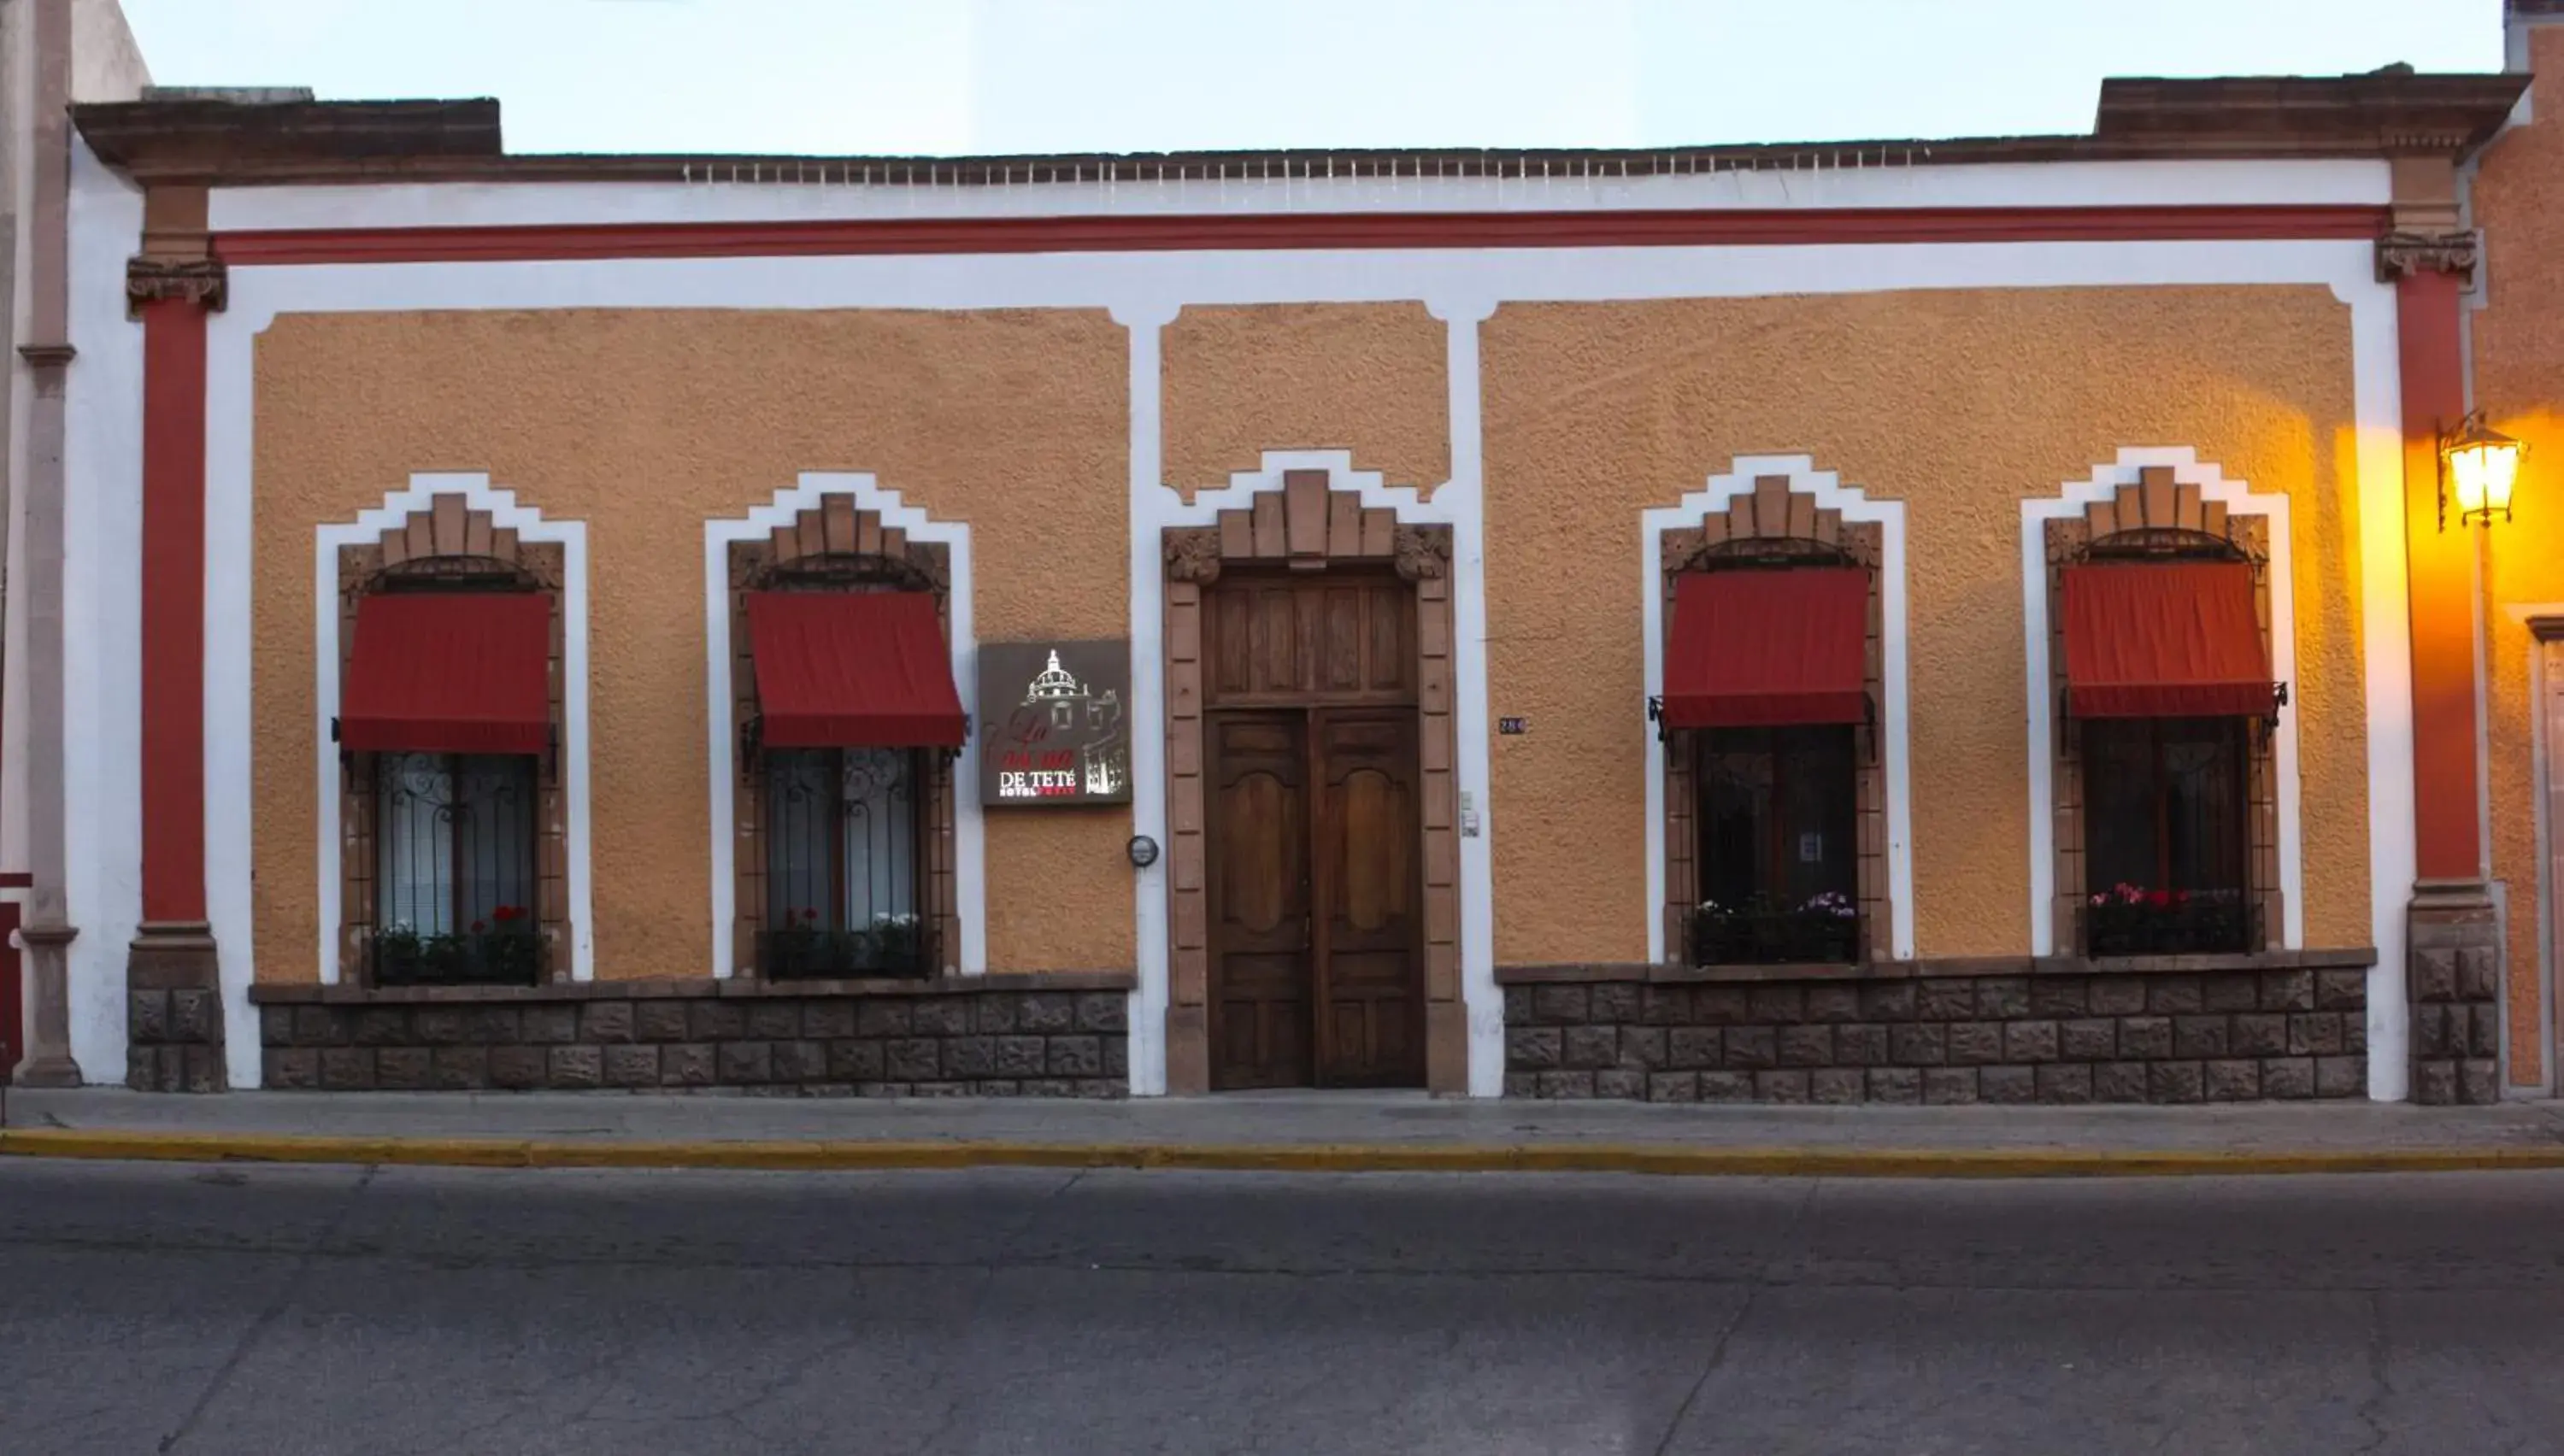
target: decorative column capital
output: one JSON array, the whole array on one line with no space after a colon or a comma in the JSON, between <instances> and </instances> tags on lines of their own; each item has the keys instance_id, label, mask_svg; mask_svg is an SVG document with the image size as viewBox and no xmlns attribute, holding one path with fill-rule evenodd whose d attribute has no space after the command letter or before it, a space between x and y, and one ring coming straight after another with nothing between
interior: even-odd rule
<instances>
[{"instance_id":1,"label":"decorative column capital","mask_svg":"<svg viewBox=\"0 0 2564 1456\"><path fill-rule=\"evenodd\" d=\"M1445 526L1419 526L1399 525L1393 532L1393 568L1400 578L1410 582L1445 578L1449 573L1451 542L1449 528Z\"/></svg>"},{"instance_id":2,"label":"decorative column capital","mask_svg":"<svg viewBox=\"0 0 2564 1456\"><path fill-rule=\"evenodd\" d=\"M1217 581L1221 568L1220 534L1216 527L1187 527L1167 529L1164 544L1167 575L1170 580L1204 585Z\"/></svg>"},{"instance_id":3,"label":"decorative column capital","mask_svg":"<svg viewBox=\"0 0 2564 1456\"><path fill-rule=\"evenodd\" d=\"M194 304L211 312L221 312L227 305L227 268L220 260L209 258L161 258L138 256L127 260L127 297L129 313L150 302L180 301Z\"/></svg>"},{"instance_id":4,"label":"decorative column capital","mask_svg":"<svg viewBox=\"0 0 2564 1456\"><path fill-rule=\"evenodd\" d=\"M2480 248L2475 234L2469 231L2426 232L2397 230L2380 237L2377 244L2377 269L2379 281L2390 283L2407 276L2425 273L2449 273L2470 277L2477 265Z\"/></svg>"}]
</instances>

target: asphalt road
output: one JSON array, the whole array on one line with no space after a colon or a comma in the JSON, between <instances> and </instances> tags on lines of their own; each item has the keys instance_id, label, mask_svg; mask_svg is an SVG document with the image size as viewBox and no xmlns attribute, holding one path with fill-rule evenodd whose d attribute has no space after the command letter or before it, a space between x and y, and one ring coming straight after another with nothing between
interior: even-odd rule
<instances>
[{"instance_id":1,"label":"asphalt road","mask_svg":"<svg viewBox=\"0 0 2564 1456\"><path fill-rule=\"evenodd\" d=\"M2564 1174L2026 1183L1803 1182L1457 1176L1331 1177L1181 1173L626 1174L132 1166L0 1162L0 1453L387 1456L392 1453L1272 1452L1387 1453L2542 1452L2564 1449Z\"/></svg>"}]
</instances>

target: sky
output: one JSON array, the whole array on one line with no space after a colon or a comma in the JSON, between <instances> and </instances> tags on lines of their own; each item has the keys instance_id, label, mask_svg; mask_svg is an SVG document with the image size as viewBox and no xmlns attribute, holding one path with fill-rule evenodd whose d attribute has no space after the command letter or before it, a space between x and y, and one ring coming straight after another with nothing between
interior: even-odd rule
<instances>
[{"instance_id":1,"label":"sky","mask_svg":"<svg viewBox=\"0 0 2564 1456\"><path fill-rule=\"evenodd\" d=\"M2351 73L2405 61L2426 72L2501 69L2501 0L120 0L157 84L310 86L325 99L497 96L511 152L605 151L939 154L1357 146L1626 146L2088 131L2101 77Z\"/></svg>"}]
</instances>

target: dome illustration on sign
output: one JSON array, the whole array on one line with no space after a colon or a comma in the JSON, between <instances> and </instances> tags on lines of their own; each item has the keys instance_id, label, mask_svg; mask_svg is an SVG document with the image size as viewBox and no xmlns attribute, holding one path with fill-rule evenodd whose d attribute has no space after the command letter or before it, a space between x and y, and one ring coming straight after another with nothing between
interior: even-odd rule
<instances>
[{"instance_id":1,"label":"dome illustration on sign","mask_svg":"<svg viewBox=\"0 0 2564 1456\"><path fill-rule=\"evenodd\" d=\"M1082 790L1086 795L1107 796L1123 792L1130 778L1127 740L1122 730L1122 706L1118 694L1109 690L1098 696L1064 667L1057 649L1048 652L1046 667L1027 684L1022 706L1047 715L1052 732L1085 737L1078 750Z\"/></svg>"},{"instance_id":2,"label":"dome illustration on sign","mask_svg":"<svg viewBox=\"0 0 2564 1456\"><path fill-rule=\"evenodd\" d=\"M1076 698L1081 695L1080 686L1074 676L1063 669L1058 652L1054 650L1049 653L1047 668L1033 680L1028 693L1028 701Z\"/></svg>"}]
</instances>

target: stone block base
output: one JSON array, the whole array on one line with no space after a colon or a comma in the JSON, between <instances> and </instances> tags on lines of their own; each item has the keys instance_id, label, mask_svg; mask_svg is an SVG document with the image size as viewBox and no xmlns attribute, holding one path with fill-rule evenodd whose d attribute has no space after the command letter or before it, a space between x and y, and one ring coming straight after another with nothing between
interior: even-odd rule
<instances>
[{"instance_id":1,"label":"stone block base","mask_svg":"<svg viewBox=\"0 0 2564 1456\"><path fill-rule=\"evenodd\" d=\"M130 1090L167 1093L214 1093L226 1090L225 1029L216 947L208 927L201 924L145 923L129 946L127 968L127 1048L126 1085Z\"/></svg>"},{"instance_id":2,"label":"stone block base","mask_svg":"<svg viewBox=\"0 0 2564 1456\"><path fill-rule=\"evenodd\" d=\"M2022 974L1911 974L1729 981L1683 972L1618 979L1562 978L1505 985L1507 1096L1685 1102L1959 1104L2196 1103L2363 1097L2367 1089L2366 970L2357 966L2280 964L2210 970L2040 970Z\"/></svg>"},{"instance_id":3,"label":"stone block base","mask_svg":"<svg viewBox=\"0 0 2564 1456\"><path fill-rule=\"evenodd\" d=\"M734 1089L786 1095L1122 1097L1128 1093L1128 977L1096 974L951 977L917 982L606 981L514 988L256 987L266 1088L322 1091L642 1090Z\"/></svg>"},{"instance_id":4,"label":"stone block base","mask_svg":"<svg viewBox=\"0 0 2564 1456\"><path fill-rule=\"evenodd\" d=\"M2419 888L2410 908L2407 987L2411 1020L2411 1101L2423 1105L2488 1105L2500 1101L2500 1011L2498 977L2501 930L2488 897L2479 886L2427 883Z\"/></svg>"}]
</instances>

